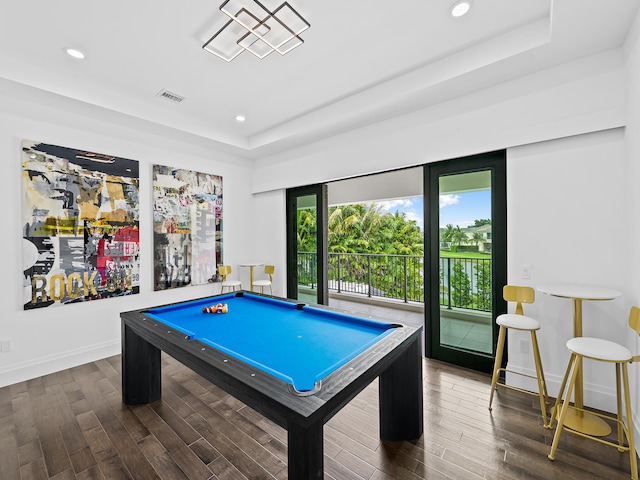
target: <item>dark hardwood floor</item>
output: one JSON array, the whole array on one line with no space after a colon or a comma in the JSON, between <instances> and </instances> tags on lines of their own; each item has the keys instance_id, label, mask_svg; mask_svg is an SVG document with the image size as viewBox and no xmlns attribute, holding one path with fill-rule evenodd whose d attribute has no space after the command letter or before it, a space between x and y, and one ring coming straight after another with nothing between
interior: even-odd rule
<instances>
[{"instance_id":1,"label":"dark hardwood floor","mask_svg":"<svg viewBox=\"0 0 640 480\"><path fill-rule=\"evenodd\" d=\"M215 479L226 480L287 478L287 448L285 431L167 356L163 356L163 399L148 405L129 407L121 403L120 356L116 356L0 389L0 479L80 479ZM535 406L536 398L500 389L491 412L487 411L490 377L434 361L424 360L425 433L417 443L379 441L377 385L372 384L325 425L325 478L338 480L491 479L629 479L629 454L565 433L554 463L547 459L553 431L544 429Z\"/></svg>"}]
</instances>

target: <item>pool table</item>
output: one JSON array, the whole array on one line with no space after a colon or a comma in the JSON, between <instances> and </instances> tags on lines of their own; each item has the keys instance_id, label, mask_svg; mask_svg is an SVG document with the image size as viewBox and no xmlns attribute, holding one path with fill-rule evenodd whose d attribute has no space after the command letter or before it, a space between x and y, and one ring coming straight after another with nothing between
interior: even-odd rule
<instances>
[{"instance_id":1,"label":"pool table","mask_svg":"<svg viewBox=\"0 0 640 480\"><path fill-rule=\"evenodd\" d=\"M416 440L423 432L421 328L365 318L322 306L312 306L284 299L242 291L184 302L121 313L122 327L122 395L125 404L142 404L161 399L161 351L165 352L288 431L288 479L293 480L323 479L323 425L378 376L379 382L380 437L384 440ZM228 313L208 313L202 310L218 304L226 304Z\"/></svg>"}]
</instances>

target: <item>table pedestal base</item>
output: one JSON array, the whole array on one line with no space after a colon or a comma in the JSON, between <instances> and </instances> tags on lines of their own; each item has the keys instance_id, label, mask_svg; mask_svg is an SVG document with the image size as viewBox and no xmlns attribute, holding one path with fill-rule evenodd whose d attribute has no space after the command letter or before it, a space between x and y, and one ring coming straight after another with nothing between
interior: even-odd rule
<instances>
[{"instance_id":1,"label":"table pedestal base","mask_svg":"<svg viewBox=\"0 0 640 480\"><path fill-rule=\"evenodd\" d=\"M609 435L611 432L610 426L602 419L595 415L584 412L578 411L570 407L566 415L564 425L572 430L594 436L604 437Z\"/></svg>"}]
</instances>

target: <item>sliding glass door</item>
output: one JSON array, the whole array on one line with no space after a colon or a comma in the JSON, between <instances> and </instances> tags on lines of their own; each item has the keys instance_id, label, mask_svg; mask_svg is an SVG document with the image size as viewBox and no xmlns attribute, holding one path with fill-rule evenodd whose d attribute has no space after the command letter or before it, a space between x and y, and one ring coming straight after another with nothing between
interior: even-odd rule
<instances>
[{"instance_id":1,"label":"sliding glass door","mask_svg":"<svg viewBox=\"0 0 640 480\"><path fill-rule=\"evenodd\" d=\"M287 222L287 297L300 300L306 303L327 304L328 299L326 229L327 207L327 185L311 185L287 190L286 208Z\"/></svg>"},{"instance_id":2,"label":"sliding glass door","mask_svg":"<svg viewBox=\"0 0 640 480\"><path fill-rule=\"evenodd\" d=\"M505 311L506 306L501 293L502 287L506 282L506 189L505 152L501 151L442 162L425 166L426 215L428 228L425 264L427 265L426 313L427 356L489 373L493 365L497 335L496 316Z\"/></svg>"}]
</instances>

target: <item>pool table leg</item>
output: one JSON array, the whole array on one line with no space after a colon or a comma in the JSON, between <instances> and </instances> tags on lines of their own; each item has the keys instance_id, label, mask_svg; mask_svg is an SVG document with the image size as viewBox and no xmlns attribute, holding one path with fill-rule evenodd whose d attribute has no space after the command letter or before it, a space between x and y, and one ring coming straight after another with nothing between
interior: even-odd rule
<instances>
[{"instance_id":1,"label":"pool table leg","mask_svg":"<svg viewBox=\"0 0 640 480\"><path fill-rule=\"evenodd\" d=\"M122 333L122 399L125 404L145 404L160 399L161 395L161 351L138 335L127 325L123 324Z\"/></svg>"},{"instance_id":2,"label":"pool table leg","mask_svg":"<svg viewBox=\"0 0 640 480\"><path fill-rule=\"evenodd\" d=\"M287 426L288 434L288 480L321 480L324 478L323 469L323 426L322 422L316 422L306 427L289 422Z\"/></svg>"},{"instance_id":3,"label":"pool table leg","mask_svg":"<svg viewBox=\"0 0 640 480\"><path fill-rule=\"evenodd\" d=\"M423 395L422 372L421 345L418 336L416 339L401 355L379 378L379 396L380 436L382 440L396 441L401 440L416 440L423 434Z\"/></svg>"}]
</instances>

